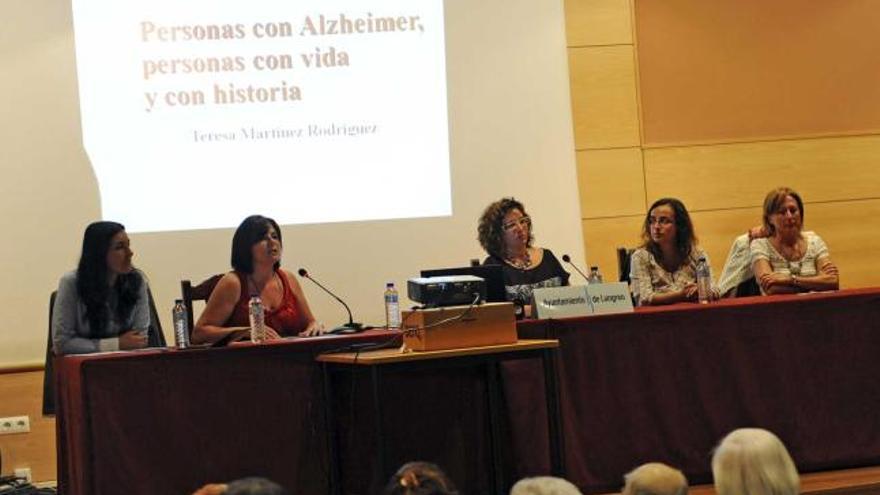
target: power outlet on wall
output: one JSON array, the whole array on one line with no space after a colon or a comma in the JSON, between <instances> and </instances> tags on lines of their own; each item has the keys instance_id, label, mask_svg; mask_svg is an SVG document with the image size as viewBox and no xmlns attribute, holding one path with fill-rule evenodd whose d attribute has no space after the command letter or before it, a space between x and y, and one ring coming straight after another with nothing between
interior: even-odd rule
<instances>
[{"instance_id":1,"label":"power outlet on wall","mask_svg":"<svg viewBox=\"0 0 880 495\"><path fill-rule=\"evenodd\" d=\"M14 468L14 476L18 478L23 478L29 483L33 481L32 476L31 470L28 466L23 468Z\"/></svg>"},{"instance_id":2,"label":"power outlet on wall","mask_svg":"<svg viewBox=\"0 0 880 495\"><path fill-rule=\"evenodd\" d=\"M26 433L30 431L30 424L28 416L16 416L14 417L8 417L0 418L0 435L5 434Z\"/></svg>"}]
</instances>

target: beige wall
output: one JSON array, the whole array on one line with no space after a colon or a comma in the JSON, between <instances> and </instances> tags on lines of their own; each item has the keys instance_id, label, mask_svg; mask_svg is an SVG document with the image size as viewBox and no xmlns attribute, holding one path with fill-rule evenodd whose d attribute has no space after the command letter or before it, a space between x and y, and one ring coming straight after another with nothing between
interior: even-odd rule
<instances>
[{"instance_id":1,"label":"beige wall","mask_svg":"<svg viewBox=\"0 0 880 495\"><path fill-rule=\"evenodd\" d=\"M767 191L781 184L797 189L805 199L805 227L823 235L840 270L843 288L880 285L880 277L867 261L880 252L880 167L880 143L876 51L866 52L865 46L878 46L877 11L868 1L848 0L828 4L820 15L800 11L797 0L770 2L723 0L709 4L701 0L566 0L566 24L583 231L588 264L599 264L609 276L617 276L614 247L638 244L640 225L648 204L663 196L680 197L691 211L700 241L709 254L717 276L734 237L760 222L760 206Z\"/></svg>"}]
</instances>

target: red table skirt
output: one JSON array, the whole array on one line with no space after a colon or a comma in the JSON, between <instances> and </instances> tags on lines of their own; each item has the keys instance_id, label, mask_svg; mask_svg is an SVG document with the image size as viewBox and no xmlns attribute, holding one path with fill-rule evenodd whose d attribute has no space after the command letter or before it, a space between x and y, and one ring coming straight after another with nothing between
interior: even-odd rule
<instances>
[{"instance_id":1,"label":"red table skirt","mask_svg":"<svg viewBox=\"0 0 880 495\"><path fill-rule=\"evenodd\" d=\"M568 477L586 492L619 490L624 474L643 462L662 461L682 469L692 483L711 483L710 461L713 448L724 435L735 428L754 426L772 430L786 444L801 472L880 464L880 289L861 289L822 294L745 298L706 305L684 304L663 308L641 308L634 313L549 321L523 322L519 327L520 338L560 338L560 385ZM541 391L540 370L534 364L519 363L505 367L517 476L546 473L546 444L541 427L543 419L536 396Z\"/></svg>"},{"instance_id":2,"label":"red table skirt","mask_svg":"<svg viewBox=\"0 0 880 495\"><path fill-rule=\"evenodd\" d=\"M801 472L880 464L880 330L880 288L801 296L782 296L724 301L706 306L692 304L639 309L635 313L519 323L521 338L560 338L559 375L568 477L588 493L615 490L622 485L622 475L640 463L659 460L682 468L692 483L711 482L709 463L713 447L724 434L737 427L758 426L772 430L787 444ZM58 417L59 483L63 494L187 494L202 484L252 475L269 476L299 495L327 493L328 473L325 421L322 414L323 386L314 354L345 343L388 339L391 333L379 332L330 340L301 340L265 345L193 351L151 351L68 357L58 360ZM418 458L443 464L465 493L481 493L488 486L485 387L481 372L466 369L391 378L385 391L391 462ZM502 375L506 404L507 484L523 476L549 472L541 364L537 360L503 364ZM383 481L370 478L371 450L360 438L371 439L364 381L342 375L337 388L343 480L348 493L365 493Z\"/></svg>"}]
</instances>

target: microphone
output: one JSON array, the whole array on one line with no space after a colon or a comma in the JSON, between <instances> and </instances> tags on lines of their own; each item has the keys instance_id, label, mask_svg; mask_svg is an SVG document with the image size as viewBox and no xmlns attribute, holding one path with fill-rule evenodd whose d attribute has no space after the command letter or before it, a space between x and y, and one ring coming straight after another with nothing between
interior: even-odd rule
<instances>
[{"instance_id":1,"label":"microphone","mask_svg":"<svg viewBox=\"0 0 880 495\"><path fill-rule=\"evenodd\" d=\"M571 260L570 256L567 254L563 254L562 256L562 260L572 266L585 280L588 284L590 283L589 279Z\"/></svg>"},{"instance_id":2,"label":"microphone","mask_svg":"<svg viewBox=\"0 0 880 495\"><path fill-rule=\"evenodd\" d=\"M361 331L364 329L362 324L353 321L352 313L348 305L340 298L312 277L309 274L304 268L300 268L297 273L302 277L308 279L334 298L342 304L348 313L349 318L349 322L333 329L326 333L336 334L339 333L356 333Z\"/></svg>"}]
</instances>

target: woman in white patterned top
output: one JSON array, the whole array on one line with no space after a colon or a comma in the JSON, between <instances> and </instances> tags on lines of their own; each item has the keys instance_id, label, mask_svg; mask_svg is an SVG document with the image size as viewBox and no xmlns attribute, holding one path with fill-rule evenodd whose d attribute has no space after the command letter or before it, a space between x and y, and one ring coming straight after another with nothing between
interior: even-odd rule
<instances>
[{"instance_id":1,"label":"woman in white patterned top","mask_svg":"<svg viewBox=\"0 0 880 495\"><path fill-rule=\"evenodd\" d=\"M708 255L698 246L692 223L686 208L680 200L673 198L663 198L654 202L649 211L644 222L642 235L643 243L641 247L633 252L631 259L631 286L638 305L658 305L697 300L696 268L698 260L703 256L709 264ZM713 288L712 298L718 298L717 289Z\"/></svg>"},{"instance_id":2,"label":"woman in white patterned top","mask_svg":"<svg viewBox=\"0 0 880 495\"><path fill-rule=\"evenodd\" d=\"M771 235L764 239L758 239L751 243L752 267L763 294L795 293L807 291L834 290L839 289L839 279L838 270L831 260L827 247L822 239L813 232L802 232L804 213L804 207L800 194L789 188L781 187L771 191L765 198L763 219L764 225Z\"/></svg>"}]
</instances>

